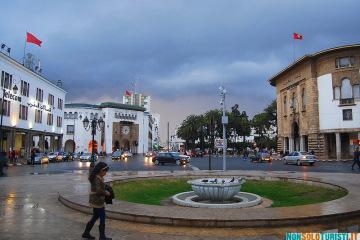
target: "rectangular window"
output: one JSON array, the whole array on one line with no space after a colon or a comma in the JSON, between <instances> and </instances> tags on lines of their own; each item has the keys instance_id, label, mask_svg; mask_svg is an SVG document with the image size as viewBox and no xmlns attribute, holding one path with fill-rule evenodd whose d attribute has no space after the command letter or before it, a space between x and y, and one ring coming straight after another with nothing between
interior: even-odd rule
<instances>
[{"instance_id":1,"label":"rectangular window","mask_svg":"<svg viewBox=\"0 0 360 240\"><path fill-rule=\"evenodd\" d=\"M62 110L63 108L63 100L59 98L58 99L58 109Z\"/></svg>"},{"instance_id":2,"label":"rectangular window","mask_svg":"<svg viewBox=\"0 0 360 240\"><path fill-rule=\"evenodd\" d=\"M35 110L35 123L42 123L42 111L40 110Z\"/></svg>"},{"instance_id":3,"label":"rectangular window","mask_svg":"<svg viewBox=\"0 0 360 240\"><path fill-rule=\"evenodd\" d=\"M62 127L62 117L58 116L57 117L57 127Z\"/></svg>"},{"instance_id":4,"label":"rectangular window","mask_svg":"<svg viewBox=\"0 0 360 240\"><path fill-rule=\"evenodd\" d=\"M28 106L20 105L19 112L19 119L26 120L27 120L28 116Z\"/></svg>"},{"instance_id":5,"label":"rectangular window","mask_svg":"<svg viewBox=\"0 0 360 240\"><path fill-rule=\"evenodd\" d=\"M40 102L43 102L43 90L38 88L37 87L36 94L36 100Z\"/></svg>"},{"instance_id":6,"label":"rectangular window","mask_svg":"<svg viewBox=\"0 0 360 240\"><path fill-rule=\"evenodd\" d=\"M335 61L336 68L340 68L353 67L355 63L355 58L352 56L346 56L348 57L344 57L336 58L336 63Z\"/></svg>"},{"instance_id":7,"label":"rectangular window","mask_svg":"<svg viewBox=\"0 0 360 240\"><path fill-rule=\"evenodd\" d=\"M53 114L49 113L48 112L47 119L47 125L52 126L53 124Z\"/></svg>"},{"instance_id":8,"label":"rectangular window","mask_svg":"<svg viewBox=\"0 0 360 240\"><path fill-rule=\"evenodd\" d=\"M11 90L12 88L12 75L6 72L2 71L1 78L1 87L3 87L3 88Z\"/></svg>"},{"instance_id":9,"label":"rectangular window","mask_svg":"<svg viewBox=\"0 0 360 240\"><path fill-rule=\"evenodd\" d=\"M305 111L306 109L307 98L306 95L305 88L303 88L302 91L302 99L301 97L302 101L302 111Z\"/></svg>"},{"instance_id":10,"label":"rectangular window","mask_svg":"<svg viewBox=\"0 0 360 240\"><path fill-rule=\"evenodd\" d=\"M74 129L75 131L74 126L74 125L67 125L67 134L74 134Z\"/></svg>"},{"instance_id":11,"label":"rectangular window","mask_svg":"<svg viewBox=\"0 0 360 240\"><path fill-rule=\"evenodd\" d=\"M29 95L29 83L28 83L25 81L21 80L21 86L20 93L23 97L24 96L28 97Z\"/></svg>"},{"instance_id":12,"label":"rectangular window","mask_svg":"<svg viewBox=\"0 0 360 240\"><path fill-rule=\"evenodd\" d=\"M360 85L356 84L357 85L353 85L353 97L356 99L360 99Z\"/></svg>"},{"instance_id":13,"label":"rectangular window","mask_svg":"<svg viewBox=\"0 0 360 240\"><path fill-rule=\"evenodd\" d=\"M48 97L48 103L50 106L54 106L54 96L51 94L49 94Z\"/></svg>"},{"instance_id":14,"label":"rectangular window","mask_svg":"<svg viewBox=\"0 0 360 240\"><path fill-rule=\"evenodd\" d=\"M353 120L352 115L352 109L343 109L343 120L346 121Z\"/></svg>"},{"instance_id":15,"label":"rectangular window","mask_svg":"<svg viewBox=\"0 0 360 240\"><path fill-rule=\"evenodd\" d=\"M0 107L3 106L3 111L3 116L10 116L10 101L6 100L5 99L3 105L2 104L2 99L0 99Z\"/></svg>"}]
</instances>

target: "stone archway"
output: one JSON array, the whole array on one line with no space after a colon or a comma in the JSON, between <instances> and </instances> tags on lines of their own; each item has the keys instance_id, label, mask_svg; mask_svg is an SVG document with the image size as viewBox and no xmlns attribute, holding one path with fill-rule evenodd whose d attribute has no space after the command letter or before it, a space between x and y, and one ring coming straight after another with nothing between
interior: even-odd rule
<instances>
[{"instance_id":1,"label":"stone archway","mask_svg":"<svg viewBox=\"0 0 360 240\"><path fill-rule=\"evenodd\" d=\"M65 152L72 152L72 154L75 150L75 142L72 140L70 139L66 141L65 144L64 148Z\"/></svg>"},{"instance_id":2,"label":"stone archway","mask_svg":"<svg viewBox=\"0 0 360 240\"><path fill-rule=\"evenodd\" d=\"M114 143L113 147L113 151L115 151L119 149L120 149L120 144L118 140L117 139Z\"/></svg>"},{"instance_id":3,"label":"stone archway","mask_svg":"<svg viewBox=\"0 0 360 240\"><path fill-rule=\"evenodd\" d=\"M89 153L92 153L92 145L93 141L91 141L93 140L89 141L88 145L88 149ZM94 140L94 153L98 153L98 145L96 140Z\"/></svg>"},{"instance_id":4,"label":"stone archway","mask_svg":"<svg viewBox=\"0 0 360 240\"><path fill-rule=\"evenodd\" d=\"M293 137L292 135L293 139L293 150L295 151L299 151L300 149L300 137L299 126L297 122L294 122L292 127Z\"/></svg>"},{"instance_id":5,"label":"stone archway","mask_svg":"<svg viewBox=\"0 0 360 240\"><path fill-rule=\"evenodd\" d=\"M130 144L129 140L125 139L123 141L122 139L121 148L123 151L129 151L130 149Z\"/></svg>"}]
</instances>

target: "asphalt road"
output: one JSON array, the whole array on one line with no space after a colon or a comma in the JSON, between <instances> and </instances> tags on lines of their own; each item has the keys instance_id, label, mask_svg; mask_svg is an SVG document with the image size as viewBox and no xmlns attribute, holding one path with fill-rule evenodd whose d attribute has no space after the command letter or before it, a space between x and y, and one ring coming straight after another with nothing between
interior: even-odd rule
<instances>
[{"instance_id":1,"label":"asphalt road","mask_svg":"<svg viewBox=\"0 0 360 240\"><path fill-rule=\"evenodd\" d=\"M270 163L264 162L264 163L245 161L241 158L237 157L228 157L226 164L228 170L250 170L273 171L292 171L296 172L300 171L305 172L337 172L360 173L359 169L351 170L352 161L344 162L318 162L313 166L284 165L282 161L276 160ZM157 171L166 170L170 171L201 170L209 170L209 160L207 156L200 158L192 158L190 164L186 166L180 166L169 164L157 166L148 161L145 160L143 156L134 156L126 161L124 160L112 161L109 157L105 158L100 158L101 161L104 161L109 164L111 170L122 171ZM80 172L84 172L88 171L90 163L75 161L71 162L62 162L31 166L27 165L9 167L6 171L8 176L36 174L55 174L80 171ZM211 163L211 170L222 170L222 157L212 156Z\"/></svg>"}]
</instances>

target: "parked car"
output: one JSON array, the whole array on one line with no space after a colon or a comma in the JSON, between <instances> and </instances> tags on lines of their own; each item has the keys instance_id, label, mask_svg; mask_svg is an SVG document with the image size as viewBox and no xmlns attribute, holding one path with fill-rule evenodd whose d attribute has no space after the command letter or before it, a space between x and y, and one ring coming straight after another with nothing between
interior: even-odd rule
<instances>
[{"instance_id":1,"label":"parked car","mask_svg":"<svg viewBox=\"0 0 360 240\"><path fill-rule=\"evenodd\" d=\"M61 157L63 161L73 161L74 159L73 153L67 152L60 152L59 157L58 155L59 159Z\"/></svg>"},{"instance_id":2,"label":"parked car","mask_svg":"<svg viewBox=\"0 0 360 240\"><path fill-rule=\"evenodd\" d=\"M122 152L119 150L115 151L114 151L111 156L111 159L114 160L120 160L121 158Z\"/></svg>"},{"instance_id":3,"label":"parked car","mask_svg":"<svg viewBox=\"0 0 360 240\"><path fill-rule=\"evenodd\" d=\"M257 153L253 155L252 154L250 158L253 163L255 161L260 162L266 161L268 162L272 162L272 158L268 152L259 152Z\"/></svg>"},{"instance_id":4,"label":"parked car","mask_svg":"<svg viewBox=\"0 0 360 240\"><path fill-rule=\"evenodd\" d=\"M57 162L57 157L59 154L59 152L51 152L48 154L49 162Z\"/></svg>"},{"instance_id":5,"label":"parked car","mask_svg":"<svg viewBox=\"0 0 360 240\"><path fill-rule=\"evenodd\" d=\"M49 163L49 159L48 156L47 156L43 153L36 153L35 156L34 163L37 164L47 164Z\"/></svg>"},{"instance_id":6,"label":"parked car","mask_svg":"<svg viewBox=\"0 0 360 240\"><path fill-rule=\"evenodd\" d=\"M83 153L79 158L80 162L90 162L91 160L91 153ZM95 160L98 160L98 158L97 154L94 154L95 158Z\"/></svg>"},{"instance_id":7,"label":"parked car","mask_svg":"<svg viewBox=\"0 0 360 240\"><path fill-rule=\"evenodd\" d=\"M188 156L181 155L177 152L159 152L152 160L152 162L156 165L162 164L163 165L166 163L172 163L178 165L185 165L189 163L190 161L190 157Z\"/></svg>"},{"instance_id":8,"label":"parked car","mask_svg":"<svg viewBox=\"0 0 360 240\"><path fill-rule=\"evenodd\" d=\"M314 165L314 164L317 160L316 156L304 151L294 151L288 155L283 157L283 162L284 164L288 164L291 163L296 164L299 166L303 164L304 163L306 163L310 165Z\"/></svg>"},{"instance_id":9,"label":"parked car","mask_svg":"<svg viewBox=\"0 0 360 240\"><path fill-rule=\"evenodd\" d=\"M133 154L132 153L128 151L124 151L121 155L121 159L125 159L133 156Z\"/></svg>"}]
</instances>

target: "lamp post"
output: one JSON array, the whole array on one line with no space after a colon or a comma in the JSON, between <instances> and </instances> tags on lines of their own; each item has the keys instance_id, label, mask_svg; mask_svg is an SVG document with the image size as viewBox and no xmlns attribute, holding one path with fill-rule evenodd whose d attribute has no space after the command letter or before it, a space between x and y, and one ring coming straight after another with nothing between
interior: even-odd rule
<instances>
[{"instance_id":1,"label":"lamp post","mask_svg":"<svg viewBox=\"0 0 360 240\"><path fill-rule=\"evenodd\" d=\"M226 109L225 102L226 89L222 86L219 87L220 93L221 98L220 105L222 105L223 115L222 115L223 133L223 171L226 171L226 151L227 147L226 130L226 124L228 124L228 118L225 114Z\"/></svg>"},{"instance_id":2,"label":"lamp post","mask_svg":"<svg viewBox=\"0 0 360 240\"><path fill-rule=\"evenodd\" d=\"M6 93L6 89L3 88L3 96L1 101L0 116L0 152L4 151L3 150L3 122L4 106L4 100ZM14 94L16 95L18 90L16 83L12 89Z\"/></svg>"},{"instance_id":3,"label":"lamp post","mask_svg":"<svg viewBox=\"0 0 360 240\"><path fill-rule=\"evenodd\" d=\"M90 170L94 167L96 159L95 160L94 145L94 138L96 134L96 132L97 128L99 132L103 131L105 124L101 116L98 120L94 115L94 117L90 122L86 115L86 117L83 121L83 125L86 131L91 130L92 138L92 148L91 159Z\"/></svg>"}]
</instances>

